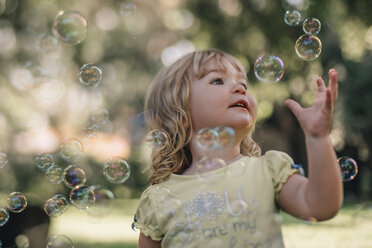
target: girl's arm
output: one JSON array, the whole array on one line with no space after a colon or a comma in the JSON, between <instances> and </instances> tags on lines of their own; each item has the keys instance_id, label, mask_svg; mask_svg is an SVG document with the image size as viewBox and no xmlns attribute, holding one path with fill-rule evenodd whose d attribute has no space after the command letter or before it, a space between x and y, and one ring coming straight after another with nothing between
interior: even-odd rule
<instances>
[{"instance_id":1,"label":"girl's arm","mask_svg":"<svg viewBox=\"0 0 372 248\"><path fill-rule=\"evenodd\" d=\"M305 135L308 163L308 179L297 174L292 175L283 186L279 194L279 204L283 210L297 217L304 219L313 217L319 220L324 220L334 217L341 207L343 199L343 188L340 169L338 164L336 155L330 140L329 132L331 125L334 106L337 96L338 87L337 78L337 72L332 68L329 73L329 84L328 88L320 76L317 80L318 88L318 93L314 104L308 108L303 108L296 102L292 100L286 100L285 104L294 114L299 122L303 130Z\"/></svg>"},{"instance_id":2,"label":"girl's arm","mask_svg":"<svg viewBox=\"0 0 372 248\"><path fill-rule=\"evenodd\" d=\"M160 241L156 241L152 240L150 237L143 235L145 234L140 233L139 239L138 248L161 248L161 243Z\"/></svg>"}]
</instances>

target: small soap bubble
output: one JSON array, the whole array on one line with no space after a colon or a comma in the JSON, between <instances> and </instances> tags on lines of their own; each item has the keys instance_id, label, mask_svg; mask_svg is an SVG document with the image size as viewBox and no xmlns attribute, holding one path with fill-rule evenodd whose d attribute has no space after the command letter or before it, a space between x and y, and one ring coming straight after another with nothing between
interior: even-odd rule
<instances>
[{"instance_id":1,"label":"small soap bubble","mask_svg":"<svg viewBox=\"0 0 372 248\"><path fill-rule=\"evenodd\" d=\"M74 188L76 186L80 185L85 184L86 180L86 178L85 173L83 169L79 167L74 165L71 165L64 169L63 174L63 181L66 186L70 188Z\"/></svg>"},{"instance_id":2,"label":"small soap bubble","mask_svg":"<svg viewBox=\"0 0 372 248\"><path fill-rule=\"evenodd\" d=\"M10 194L9 195L7 201L7 208L11 211L15 213L19 213L23 211L27 206L27 200L25 196L22 193L18 192L14 192Z\"/></svg>"},{"instance_id":3,"label":"small soap bubble","mask_svg":"<svg viewBox=\"0 0 372 248\"><path fill-rule=\"evenodd\" d=\"M235 139L235 132L233 128L229 127L216 127L215 130L217 132L218 136L218 148L227 148L232 146Z\"/></svg>"},{"instance_id":4,"label":"small soap bubble","mask_svg":"<svg viewBox=\"0 0 372 248\"><path fill-rule=\"evenodd\" d=\"M4 153L0 152L0 169L5 167L8 163L7 155Z\"/></svg>"},{"instance_id":5,"label":"small soap bubble","mask_svg":"<svg viewBox=\"0 0 372 248\"><path fill-rule=\"evenodd\" d=\"M49 52L53 52L57 50L58 42L58 41L54 36L47 34L41 34L39 38L37 46L37 50L43 52L47 53Z\"/></svg>"},{"instance_id":6,"label":"small soap bubble","mask_svg":"<svg viewBox=\"0 0 372 248\"><path fill-rule=\"evenodd\" d=\"M271 83L280 81L284 74L284 65L282 61L279 57L268 55L261 55L256 61L254 67L254 72L257 79L265 83Z\"/></svg>"},{"instance_id":7,"label":"small soap bubble","mask_svg":"<svg viewBox=\"0 0 372 248\"><path fill-rule=\"evenodd\" d=\"M216 130L211 128L204 128L199 130L196 137L196 141L199 147L200 147L204 149L213 149L217 147L218 141L218 134Z\"/></svg>"},{"instance_id":8,"label":"small soap bubble","mask_svg":"<svg viewBox=\"0 0 372 248\"><path fill-rule=\"evenodd\" d=\"M320 54L322 49L322 45L320 39L315 36L306 34L305 34L301 36L300 36L298 40L296 41L295 48L297 54L301 59L309 61L316 59Z\"/></svg>"},{"instance_id":9,"label":"small soap bubble","mask_svg":"<svg viewBox=\"0 0 372 248\"><path fill-rule=\"evenodd\" d=\"M64 42L71 45L75 45L79 43L85 39L87 32L87 22L85 18L82 14L77 11L71 10L65 11L59 11L55 20L53 26L52 30L54 35L59 39Z\"/></svg>"},{"instance_id":10,"label":"small soap bubble","mask_svg":"<svg viewBox=\"0 0 372 248\"><path fill-rule=\"evenodd\" d=\"M56 235L51 237L50 237L47 244L47 248L74 248L74 244L72 240L68 237L64 235Z\"/></svg>"},{"instance_id":11,"label":"small soap bubble","mask_svg":"<svg viewBox=\"0 0 372 248\"><path fill-rule=\"evenodd\" d=\"M316 35L320 32L321 28L321 24L319 20L313 17L309 18L307 18L303 23L303 29L306 34L312 35Z\"/></svg>"},{"instance_id":12,"label":"small soap bubble","mask_svg":"<svg viewBox=\"0 0 372 248\"><path fill-rule=\"evenodd\" d=\"M96 123L102 124L106 123L109 119L109 111L106 109L96 109L91 113L90 120Z\"/></svg>"},{"instance_id":13,"label":"small soap bubble","mask_svg":"<svg viewBox=\"0 0 372 248\"><path fill-rule=\"evenodd\" d=\"M127 161L124 159L120 157L114 157L110 159L104 164L103 173L103 174L108 181L114 183L118 184L124 182L129 178L131 170L129 165Z\"/></svg>"},{"instance_id":14,"label":"small soap bubble","mask_svg":"<svg viewBox=\"0 0 372 248\"><path fill-rule=\"evenodd\" d=\"M7 209L0 207L0 227L3 226L8 222L9 218L9 213ZM0 246L1 248L1 244Z\"/></svg>"},{"instance_id":15,"label":"small soap bubble","mask_svg":"<svg viewBox=\"0 0 372 248\"><path fill-rule=\"evenodd\" d=\"M224 178L226 174L226 170L222 170L216 173L209 173L209 172L226 167L226 164L224 160L220 158L207 157L203 157L197 164L196 169L200 179L208 183L219 183Z\"/></svg>"},{"instance_id":16,"label":"small soap bubble","mask_svg":"<svg viewBox=\"0 0 372 248\"><path fill-rule=\"evenodd\" d=\"M46 172L46 179L50 182L54 184L58 184L62 182L63 178L63 169L56 165L52 165L54 166L49 167Z\"/></svg>"},{"instance_id":17,"label":"small soap bubble","mask_svg":"<svg viewBox=\"0 0 372 248\"><path fill-rule=\"evenodd\" d=\"M95 201L95 205L93 206L100 208L106 208L111 209L113 206L115 198L114 193L110 190L103 186L99 185L94 185L90 187L93 192L94 192L96 200Z\"/></svg>"},{"instance_id":18,"label":"small soap bubble","mask_svg":"<svg viewBox=\"0 0 372 248\"><path fill-rule=\"evenodd\" d=\"M129 3L125 2L121 4L120 9L120 14L123 16L128 17L134 15L136 11L136 7L134 3Z\"/></svg>"},{"instance_id":19,"label":"small soap bubble","mask_svg":"<svg viewBox=\"0 0 372 248\"><path fill-rule=\"evenodd\" d=\"M147 135L145 139L145 142L153 149L161 149L165 147L167 143L168 139L168 137L166 133L160 130L156 130L151 130Z\"/></svg>"},{"instance_id":20,"label":"small soap bubble","mask_svg":"<svg viewBox=\"0 0 372 248\"><path fill-rule=\"evenodd\" d=\"M20 73L20 81L23 87L27 89L31 89L36 87L40 85L45 79L46 75L44 68L39 65L36 64L31 62L27 62L23 67Z\"/></svg>"},{"instance_id":21,"label":"small soap bubble","mask_svg":"<svg viewBox=\"0 0 372 248\"><path fill-rule=\"evenodd\" d=\"M62 194L58 194L54 196L46 201L44 205L44 210L47 215L51 217L57 217L63 214L66 210L69 205L67 198L63 195Z\"/></svg>"},{"instance_id":22,"label":"small soap bubble","mask_svg":"<svg viewBox=\"0 0 372 248\"><path fill-rule=\"evenodd\" d=\"M47 100L52 101L54 101L60 98L64 94L65 88L64 84L57 79L55 78L46 76L39 86L39 90L42 97Z\"/></svg>"},{"instance_id":23,"label":"small soap bubble","mask_svg":"<svg viewBox=\"0 0 372 248\"><path fill-rule=\"evenodd\" d=\"M97 122L91 121L89 122L87 122L83 130L82 135L96 137L97 133L101 131L101 127Z\"/></svg>"},{"instance_id":24,"label":"small soap bubble","mask_svg":"<svg viewBox=\"0 0 372 248\"><path fill-rule=\"evenodd\" d=\"M155 187L154 185L153 191L155 198L157 201L162 202L166 200L170 197L170 191L167 187L158 185L156 185Z\"/></svg>"},{"instance_id":25,"label":"small soap bubble","mask_svg":"<svg viewBox=\"0 0 372 248\"><path fill-rule=\"evenodd\" d=\"M79 80L81 84L85 87L91 88L95 88L100 84L102 77L102 71L100 68L93 64L84 64L80 69L79 76Z\"/></svg>"},{"instance_id":26,"label":"small soap bubble","mask_svg":"<svg viewBox=\"0 0 372 248\"><path fill-rule=\"evenodd\" d=\"M67 140L62 144L60 145L59 150L59 154L62 159L68 162L76 161L84 151L83 145L79 139L75 138L71 138Z\"/></svg>"},{"instance_id":27,"label":"small soap bubble","mask_svg":"<svg viewBox=\"0 0 372 248\"><path fill-rule=\"evenodd\" d=\"M52 154L46 153L41 153L36 157L34 162L37 168L43 171L45 171L49 168L54 165L54 159Z\"/></svg>"},{"instance_id":28,"label":"small soap bubble","mask_svg":"<svg viewBox=\"0 0 372 248\"><path fill-rule=\"evenodd\" d=\"M292 26L296 26L300 23L301 19L301 15L299 11L295 10L287 10L284 15L284 20L287 25Z\"/></svg>"},{"instance_id":29,"label":"small soap bubble","mask_svg":"<svg viewBox=\"0 0 372 248\"><path fill-rule=\"evenodd\" d=\"M355 160L349 157L345 156L344 156L340 158L339 157L338 162L341 170L342 180L344 181L348 181L353 180L356 176L358 172L358 168L357 164Z\"/></svg>"},{"instance_id":30,"label":"small soap bubble","mask_svg":"<svg viewBox=\"0 0 372 248\"><path fill-rule=\"evenodd\" d=\"M93 205L95 201L95 196L93 191L90 187L83 185L79 185L72 189L70 195L70 201L76 208L81 209L87 209Z\"/></svg>"}]
</instances>

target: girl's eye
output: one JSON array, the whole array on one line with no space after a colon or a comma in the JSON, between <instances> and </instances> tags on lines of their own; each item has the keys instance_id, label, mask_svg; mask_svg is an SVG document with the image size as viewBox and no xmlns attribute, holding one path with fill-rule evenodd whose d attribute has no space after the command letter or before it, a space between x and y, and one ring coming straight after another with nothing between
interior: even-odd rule
<instances>
[{"instance_id":1,"label":"girl's eye","mask_svg":"<svg viewBox=\"0 0 372 248\"><path fill-rule=\"evenodd\" d=\"M246 91L247 89L247 84L245 83L241 83L241 84L245 89Z\"/></svg>"},{"instance_id":2,"label":"girl's eye","mask_svg":"<svg viewBox=\"0 0 372 248\"><path fill-rule=\"evenodd\" d=\"M212 81L211 84L218 85L222 85L223 84L223 80L221 79L216 79Z\"/></svg>"}]
</instances>

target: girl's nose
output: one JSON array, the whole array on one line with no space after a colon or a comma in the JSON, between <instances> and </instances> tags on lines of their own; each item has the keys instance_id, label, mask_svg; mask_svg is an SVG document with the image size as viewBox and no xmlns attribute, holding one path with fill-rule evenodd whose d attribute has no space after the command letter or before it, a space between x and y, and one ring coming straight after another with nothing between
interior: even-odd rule
<instances>
[{"instance_id":1,"label":"girl's nose","mask_svg":"<svg viewBox=\"0 0 372 248\"><path fill-rule=\"evenodd\" d=\"M236 84L233 89L233 92L237 94L239 94L246 95L246 91L245 87L241 84Z\"/></svg>"}]
</instances>

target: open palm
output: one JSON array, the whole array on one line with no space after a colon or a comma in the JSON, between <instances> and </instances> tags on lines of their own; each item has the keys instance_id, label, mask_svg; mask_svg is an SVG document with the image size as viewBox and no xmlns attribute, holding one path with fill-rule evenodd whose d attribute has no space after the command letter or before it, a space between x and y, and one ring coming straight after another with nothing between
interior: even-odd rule
<instances>
[{"instance_id":1,"label":"open palm","mask_svg":"<svg viewBox=\"0 0 372 248\"><path fill-rule=\"evenodd\" d=\"M307 108L303 108L299 103L293 100L289 99L285 101L285 105L293 112L300 124L306 136L315 137L322 137L328 135L331 125L334 106L337 96L338 90L337 73L334 68L329 71L329 83L327 88L322 78L320 76L317 80L318 89L317 96L312 106Z\"/></svg>"}]
</instances>

